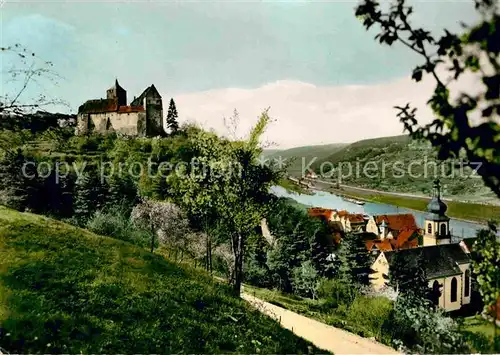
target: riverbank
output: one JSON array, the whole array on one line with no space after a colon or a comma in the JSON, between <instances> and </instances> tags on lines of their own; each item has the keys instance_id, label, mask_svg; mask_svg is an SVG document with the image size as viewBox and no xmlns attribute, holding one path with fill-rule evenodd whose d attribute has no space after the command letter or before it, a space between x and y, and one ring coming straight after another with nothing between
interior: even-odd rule
<instances>
[{"instance_id":1,"label":"riverbank","mask_svg":"<svg viewBox=\"0 0 500 355\"><path fill-rule=\"evenodd\" d=\"M419 211L425 212L430 198L423 198L391 195L382 193L376 193L343 187L337 188L332 186L329 188L318 188L321 190L342 196L349 197L371 202L388 204ZM476 204L451 201L446 202L448 208L447 215L453 218L464 221L485 224L490 220L500 221L500 206Z\"/></svg>"},{"instance_id":2,"label":"riverbank","mask_svg":"<svg viewBox=\"0 0 500 355\"><path fill-rule=\"evenodd\" d=\"M286 178L284 178L279 182L279 186L283 187L284 188L288 191L292 193L295 193L308 195L312 195L312 192L308 189L297 184L290 180Z\"/></svg>"}]
</instances>

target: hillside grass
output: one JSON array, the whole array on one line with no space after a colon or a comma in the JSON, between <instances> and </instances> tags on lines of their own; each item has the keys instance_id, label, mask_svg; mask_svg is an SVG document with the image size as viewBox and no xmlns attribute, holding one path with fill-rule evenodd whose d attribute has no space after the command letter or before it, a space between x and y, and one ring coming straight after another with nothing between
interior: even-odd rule
<instances>
[{"instance_id":1,"label":"hillside grass","mask_svg":"<svg viewBox=\"0 0 500 355\"><path fill-rule=\"evenodd\" d=\"M304 340L281 328L277 323L254 310L242 300L232 295L229 287L216 283L207 273L185 266L181 268L159 256L125 242L97 235L55 220L27 213L20 213L0 206L0 347L12 353L218 353L225 352L252 353L305 353L318 350Z\"/></svg>"},{"instance_id":2,"label":"hillside grass","mask_svg":"<svg viewBox=\"0 0 500 355\"><path fill-rule=\"evenodd\" d=\"M497 335L495 339L495 328L492 323L486 320L480 316L476 315L463 319L463 323L461 325L461 331L471 345L474 351L482 353L498 353L493 349L500 349L500 327L496 326Z\"/></svg>"},{"instance_id":3,"label":"hillside grass","mask_svg":"<svg viewBox=\"0 0 500 355\"><path fill-rule=\"evenodd\" d=\"M447 201L446 203L448 207L447 214L448 216L465 220L480 222L484 223L490 220L500 221L500 206L496 205L477 204L452 201ZM342 190L341 193L348 197L360 198L367 201L389 204L401 207L422 211L426 211L429 199L380 194L365 192L357 192L353 190L346 191ZM331 191L335 194L335 189Z\"/></svg>"}]
</instances>

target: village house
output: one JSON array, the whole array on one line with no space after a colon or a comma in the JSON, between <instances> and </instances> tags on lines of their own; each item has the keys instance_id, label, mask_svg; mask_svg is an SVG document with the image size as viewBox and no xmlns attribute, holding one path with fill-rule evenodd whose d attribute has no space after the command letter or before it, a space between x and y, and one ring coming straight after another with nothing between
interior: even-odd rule
<instances>
[{"instance_id":1,"label":"village house","mask_svg":"<svg viewBox=\"0 0 500 355\"><path fill-rule=\"evenodd\" d=\"M391 215L378 215L369 217L366 227L366 232L371 233L374 237L366 240L367 249L372 252L385 251L414 248L419 246L419 241L421 233L412 214L395 214Z\"/></svg>"},{"instance_id":2,"label":"village house","mask_svg":"<svg viewBox=\"0 0 500 355\"><path fill-rule=\"evenodd\" d=\"M334 243L339 244L342 237L342 234L344 231L343 227L340 221L337 217L338 211L334 209L320 208L318 207L308 208L308 215L312 217L320 219L324 223L328 225L332 234L332 238Z\"/></svg>"},{"instance_id":3,"label":"village house","mask_svg":"<svg viewBox=\"0 0 500 355\"><path fill-rule=\"evenodd\" d=\"M122 88L116 79L114 86L107 90L106 95L106 99L97 99L89 100L79 107L75 135L84 135L93 132L104 134L109 133L117 133L130 136L149 137L161 135L165 133L163 126L163 115L162 100L161 96L153 84L145 89L141 95L133 100L130 105L127 105L127 95L126 90Z\"/></svg>"},{"instance_id":4,"label":"village house","mask_svg":"<svg viewBox=\"0 0 500 355\"><path fill-rule=\"evenodd\" d=\"M404 257L418 257L421 261L430 287L440 293L438 305L447 311L454 311L470 303L471 291L471 262L469 251L466 247L466 243L451 243L452 236L449 232L449 219L446 215L447 206L440 198L440 188L439 181L435 181L433 196L427 207L428 213L425 220L426 229L422 247L413 248L396 251L382 251L371 266L374 272L371 276L371 284L377 291L385 287L390 273L391 265L397 252Z\"/></svg>"},{"instance_id":5,"label":"village house","mask_svg":"<svg viewBox=\"0 0 500 355\"><path fill-rule=\"evenodd\" d=\"M337 210L317 207L313 207L308 209L308 214L309 216L318 218L325 222L331 222L335 221L335 217L337 213Z\"/></svg>"},{"instance_id":6,"label":"village house","mask_svg":"<svg viewBox=\"0 0 500 355\"><path fill-rule=\"evenodd\" d=\"M365 227L366 221L363 215L361 214L348 214L346 215L341 217L340 221L342 225L345 232L363 232Z\"/></svg>"}]
</instances>

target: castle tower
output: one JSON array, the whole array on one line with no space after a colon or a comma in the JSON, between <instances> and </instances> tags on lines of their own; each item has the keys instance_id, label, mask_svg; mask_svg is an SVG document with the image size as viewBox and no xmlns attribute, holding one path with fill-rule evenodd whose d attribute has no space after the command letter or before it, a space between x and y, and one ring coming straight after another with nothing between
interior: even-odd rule
<instances>
[{"instance_id":1,"label":"castle tower","mask_svg":"<svg viewBox=\"0 0 500 355\"><path fill-rule=\"evenodd\" d=\"M432 198L427 206L427 215L425 216L424 229L423 246L446 244L451 244L451 235L449 229L449 217L446 216L447 206L440 198L440 184L439 180L435 180L434 183L433 194Z\"/></svg>"},{"instance_id":2,"label":"castle tower","mask_svg":"<svg viewBox=\"0 0 500 355\"><path fill-rule=\"evenodd\" d=\"M121 87L116 78L114 86L107 90L107 99L114 100L119 108L120 105L121 106L127 106L126 90Z\"/></svg>"},{"instance_id":3,"label":"castle tower","mask_svg":"<svg viewBox=\"0 0 500 355\"><path fill-rule=\"evenodd\" d=\"M146 113L145 136L152 137L160 135L165 134L165 131L163 127L163 113L162 98L155 86L151 85L150 87L146 88L140 96L136 98L132 101L131 106L143 106Z\"/></svg>"}]
</instances>

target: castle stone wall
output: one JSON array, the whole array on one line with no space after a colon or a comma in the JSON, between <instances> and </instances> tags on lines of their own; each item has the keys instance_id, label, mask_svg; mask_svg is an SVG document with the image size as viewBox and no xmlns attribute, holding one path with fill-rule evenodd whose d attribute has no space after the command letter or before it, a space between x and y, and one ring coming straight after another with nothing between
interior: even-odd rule
<instances>
[{"instance_id":1,"label":"castle stone wall","mask_svg":"<svg viewBox=\"0 0 500 355\"><path fill-rule=\"evenodd\" d=\"M126 135L137 136L146 136L146 112L140 112L123 113L113 112L106 112L104 113L80 114L78 118L77 129L76 134L80 135L89 133L89 131L103 134L115 132Z\"/></svg>"}]
</instances>

